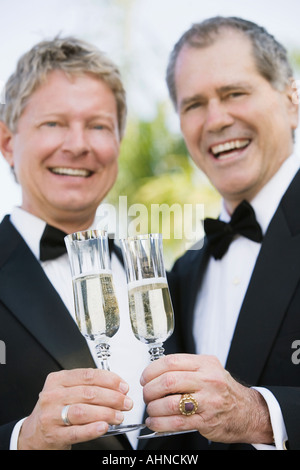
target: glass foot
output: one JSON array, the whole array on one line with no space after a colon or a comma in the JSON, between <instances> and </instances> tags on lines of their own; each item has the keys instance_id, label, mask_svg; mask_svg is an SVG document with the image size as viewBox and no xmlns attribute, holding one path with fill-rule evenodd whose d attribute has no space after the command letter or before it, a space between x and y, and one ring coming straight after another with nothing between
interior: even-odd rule
<instances>
[{"instance_id":1,"label":"glass foot","mask_svg":"<svg viewBox=\"0 0 300 470\"><path fill-rule=\"evenodd\" d=\"M102 436L100 437L108 437L114 435L122 434L136 430L140 429L144 429L146 426L142 424L130 424L128 425L110 425L107 432Z\"/></svg>"}]
</instances>

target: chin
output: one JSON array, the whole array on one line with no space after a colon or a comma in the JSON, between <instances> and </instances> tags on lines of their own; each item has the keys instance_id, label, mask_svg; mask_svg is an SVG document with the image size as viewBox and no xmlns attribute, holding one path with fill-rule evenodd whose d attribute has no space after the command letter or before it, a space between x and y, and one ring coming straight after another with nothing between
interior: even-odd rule
<instances>
[{"instance_id":1,"label":"chin","mask_svg":"<svg viewBox=\"0 0 300 470\"><path fill-rule=\"evenodd\" d=\"M215 186L218 192L225 198L230 198L230 199L238 197L248 193L254 187L256 182L248 177L245 178L245 174L238 174L235 178L231 178L226 181L226 184L220 184Z\"/></svg>"},{"instance_id":2,"label":"chin","mask_svg":"<svg viewBox=\"0 0 300 470\"><path fill-rule=\"evenodd\" d=\"M81 214L86 214L84 213L90 214L93 210L93 208L97 209L98 205L96 207L94 203L87 203L85 199L83 205L83 201L82 199L79 203L73 200L68 201L70 202L66 202L62 204L61 202L52 204L52 206L55 210L58 213L65 214L66 218L71 215L74 214L78 214L78 216Z\"/></svg>"}]
</instances>

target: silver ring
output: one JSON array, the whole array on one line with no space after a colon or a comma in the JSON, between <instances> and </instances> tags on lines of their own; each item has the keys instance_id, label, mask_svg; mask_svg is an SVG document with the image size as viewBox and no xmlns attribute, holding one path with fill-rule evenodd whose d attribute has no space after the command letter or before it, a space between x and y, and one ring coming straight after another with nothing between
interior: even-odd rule
<instances>
[{"instance_id":1,"label":"silver ring","mask_svg":"<svg viewBox=\"0 0 300 470\"><path fill-rule=\"evenodd\" d=\"M69 426L71 425L71 423L68 418L68 413L70 405L65 405L67 406L64 406L61 413L61 417L64 424L64 425Z\"/></svg>"}]
</instances>

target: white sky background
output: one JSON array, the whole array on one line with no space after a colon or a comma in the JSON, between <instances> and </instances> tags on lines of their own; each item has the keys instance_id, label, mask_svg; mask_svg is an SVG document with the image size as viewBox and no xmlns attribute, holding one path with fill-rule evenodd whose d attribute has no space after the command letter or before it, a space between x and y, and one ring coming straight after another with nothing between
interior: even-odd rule
<instances>
[{"instance_id":1,"label":"white sky background","mask_svg":"<svg viewBox=\"0 0 300 470\"><path fill-rule=\"evenodd\" d=\"M191 24L207 17L221 14L226 16L233 15L254 21L264 26L290 50L300 49L300 0L294 0L70 0L0 0L0 82L5 81L14 69L18 58L38 41L60 34L64 36L71 34L94 43L108 54L121 67L128 94L129 111L151 119L157 101L169 100L164 80L167 61L171 49L180 36ZM20 194L18 186L14 182L6 163L0 153L0 220L15 205L20 203Z\"/></svg>"}]
</instances>

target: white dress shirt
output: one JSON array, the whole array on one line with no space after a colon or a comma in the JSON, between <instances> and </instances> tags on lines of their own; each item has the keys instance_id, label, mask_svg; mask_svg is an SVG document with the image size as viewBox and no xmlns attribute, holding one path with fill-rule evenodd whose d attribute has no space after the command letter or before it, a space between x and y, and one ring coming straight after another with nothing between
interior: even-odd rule
<instances>
[{"instance_id":1,"label":"white dress shirt","mask_svg":"<svg viewBox=\"0 0 300 470\"><path fill-rule=\"evenodd\" d=\"M216 260L212 257L210 258L201 289L197 297L194 320L194 336L197 354L207 354L216 356L224 367L227 358L236 324L242 304L261 246L262 245L240 236L232 242L227 252L221 260ZM300 160L293 154L283 164L275 175L251 202L256 215L257 220L261 226L264 235L282 197L293 179L300 166ZM287 439L286 432L279 405L272 393L268 390L255 387L264 397L269 407L275 440L275 446L254 446L261 449L283 449L283 444ZM220 219L226 222L230 221L230 216L227 212L223 203ZM216 296L216 285L218 289Z\"/></svg>"},{"instance_id":2,"label":"white dress shirt","mask_svg":"<svg viewBox=\"0 0 300 470\"><path fill-rule=\"evenodd\" d=\"M143 417L145 409L142 393L142 388L139 381L144 368L150 363L150 357L147 346L136 339L133 334L130 323L128 304L127 284L124 269L117 256L113 252L111 260L111 265L120 312L120 327L118 333L109 341L111 354L110 361L111 370L116 373L130 385L128 395L133 400L134 406L131 411L124 413L125 418L123 424L143 423ZM75 316L71 274L67 253L54 260L42 262L40 263L50 281L57 291L74 320ZM22 236L36 258L39 260L39 242L45 228L45 222L20 208L14 208L10 220ZM16 445L19 429L22 423L21 421L15 428L11 441L11 450L16 449ZM127 435L133 447L137 448L137 437L140 431L130 431ZM93 343L87 340L87 342L97 365L97 360Z\"/></svg>"}]
</instances>

